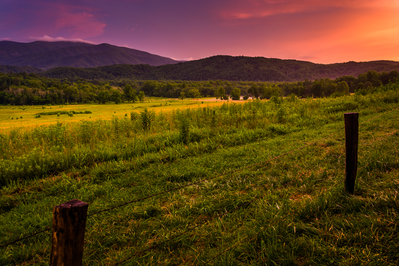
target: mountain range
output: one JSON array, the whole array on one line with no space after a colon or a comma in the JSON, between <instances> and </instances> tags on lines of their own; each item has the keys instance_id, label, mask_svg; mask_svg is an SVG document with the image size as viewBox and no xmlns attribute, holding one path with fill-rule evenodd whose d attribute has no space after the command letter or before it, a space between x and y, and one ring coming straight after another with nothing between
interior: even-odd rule
<instances>
[{"instance_id":1,"label":"mountain range","mask_svg":"<svg viewBox=\"0 0 399 266\"><path fill-rule=\"evenodd\" d=\"M331 64L318 64L306 61L290 60L285 60L273 58L220 55L193 61L181 62L168 58L133 49L105 44L94 45L86 43L66 42L44 42L20 43L8 41L0 41L0 71L5 73L16 72L37 73L44 76L53 78L86 79L101 79L105 80L120 79L153 80L220 80L243 81L302 81L306 79L311 80L326 78L332 79L343 76L355 76L373 70L379 72L399 71L399 62L391 61L351 62Z\"/></svg>"},{"instance_id":2,"label":"mountain range","mask_svg":"<svg viewBox=\"0 0 399 266\"><path fill-rule=\"evenodd\" d=\"M0 41L0 65L18 66L22 67L27 66L38 68L42 70L47 70L56 67L66 66L75 67L93 67L118 64L146 64L154 66L177 63L178 61L168 58L129 48L116 46L104 43L97 45L80 42L69 42L65 41L59 42L51 42L37 41L29 43L21 43L9 41Z\"/></svg>"},{"instance_id":3,"label":"mountain range","mask_svg":"<svg viewBox=\"0 0 399 266\"><path fill-rule=\"evenodd\" d=\"M325 78L334 79L343 76L357 76L372 70L379 72L389 72L394 70L399 71L399 62L389 61L355 62L339 63L326 65L313 63L304 61L273 59L260 57L252 57L214 56L207 58L198 60L160 66L138 65L119 65L105 66L93 68L82 68L62 67L54 68L42 73L45 77L76 79L80 78L93 80L94 79L110 80L119 79L152 80L219 80L242 81L272 81L287 82L310 80Z\"/></svg>"}]
</instances>

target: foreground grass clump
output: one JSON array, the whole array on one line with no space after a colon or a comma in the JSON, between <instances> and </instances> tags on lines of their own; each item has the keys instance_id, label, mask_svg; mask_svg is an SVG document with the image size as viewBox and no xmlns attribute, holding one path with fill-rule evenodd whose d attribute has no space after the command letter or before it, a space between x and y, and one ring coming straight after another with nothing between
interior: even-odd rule
<instances>
[{"instance_id":1,"label":"foreground grass clump","mask_svg":"<svg viewBox=\"0 0 399 266\"><path fill-rule=\"evenodd\" d=\"M84 265L113 265L128 259L124 265L285 265L289 264L308 265L397 265L399 236L397 229L399 213L398 196L399 152L399 118L397 101L389 102L388 97L398 95L395 88L368 94L332 99L254 101L242 105L226 104L220 107L195 109L155 114L148 110L129 117L72 124L59 124L20 134L17 130L2 136L1 170L10 169L2 177L3 181L0 200L0 244L28 235L51 225L52 207L75 198L89 203L89 215L86 227ZM360 115L359 162L355 196L346 195L343 191L345 159L343 112L357 111ZM50 250L49 231L0 249L0 265L27 264L48 264ZM91 215L97 211L174 188L186 185L192 182L199 182L190 186L105 212ZM144 125L142 120L144 116L149 119Z\"/></svg>"}]
</instances>

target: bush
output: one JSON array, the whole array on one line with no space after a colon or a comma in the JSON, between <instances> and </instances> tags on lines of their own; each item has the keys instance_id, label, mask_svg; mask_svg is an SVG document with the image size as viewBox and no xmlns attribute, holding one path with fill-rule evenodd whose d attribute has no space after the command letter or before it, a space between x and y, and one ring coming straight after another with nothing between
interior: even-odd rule
<instances>
[{"instance_id":1,"label":"bush","mask_svg":"<svg viewBox=\"0 0 399 266\"><path fill-rule=\"evenodd\" d=\"M147 108L145 108L143 112L140 113L142 121L142 127L144 131L146 131L150 130L151 127L151 123L153 120L154 113L150 111L149 112Z\"/></svg>"}]
</instances>

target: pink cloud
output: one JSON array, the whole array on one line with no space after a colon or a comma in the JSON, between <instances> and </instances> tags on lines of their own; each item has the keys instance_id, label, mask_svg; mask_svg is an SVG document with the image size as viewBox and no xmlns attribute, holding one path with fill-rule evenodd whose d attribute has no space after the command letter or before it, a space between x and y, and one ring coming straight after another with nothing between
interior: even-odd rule
<instances>
[{"instance_id":1,"label":"pink cloud","mask_svg":"<svg viewBox=\"0 0 399 266\"><path fill-rule=\"evenodd\" d=\"M394 0L371 0L367 1L359 0L354 0L350 1L344 0L335 0L333 1L327 0L252 0L231 0L219 13L222 18L227 19L243 19L258 18L282 14L295 14L307 12L314 12L334 8L357 9L367 9L388 7L399 7L399 2Z\"/></svg>"},{"instance_id":2,"label":"pink cloud","mask_svg":"<svg viewBox=\"0 0 399 266\"><path fill-rule=\"evenodd\" d=\"M55 2L48 2L40 0L28 2L24 5L19 5L15 7L13 12L4 17L0 18L0 28L3 32L10 31L12 36L35 36L52 36L56 35L71 39L84 39L99 36L103 34L106 24L100 20L104 16L98 13L98 9L88 6L77 4L66 4Z\"/></svg>"},{"instance_id":3,"label":"pink cloud","mask_svg":"<svg viewBox=\"0 0 399 266\"><path fill-rule=\"evenodd\" d=\"M85 11L83 12L74 12L70 7L62 6L59 13L60 17L55 21L55 28L58 30L66 30L71 33L71 36L75 38L85 38L98 36L103 34L106 24L98 21L94 15Z\"/></svg>"}]
</instances>

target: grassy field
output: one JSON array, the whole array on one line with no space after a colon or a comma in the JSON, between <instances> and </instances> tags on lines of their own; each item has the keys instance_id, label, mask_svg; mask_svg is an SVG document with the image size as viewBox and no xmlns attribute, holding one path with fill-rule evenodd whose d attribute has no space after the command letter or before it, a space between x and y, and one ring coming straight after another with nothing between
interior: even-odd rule
<instances>
[{"instance_id":1,"label":"grassy field","mask_svg":"<svg viewBox=\"0 0 399 266\"><path fill-rule=\"evenodd\" d=\"M17 127L29 130L37 126L55 124L58 122L65 123L84 121L92 121L100 119L109 120L115 117L122 118L126 115L130 115L131 112L141 112L146 108L157 113L160 112L169 112L176 109L183 109L207 106L217 106L223 104L224 101L213 99L185 100L148 98L145 102L114 104L91 104L43 106L0 106L0 133L6 133ZM50 112L66 112L74 111L79 112L90 111L92 114L78 114L71 117L66 114L56 115L46 115L36 119L36 114Z\"/></svg>"},{"instance_id":2,"label":"grassy field","mask_svg":"<svg viewBox=\"0 0 399 266\"><path fill-rule=\"evenodd\" d=\"M397 85L390 85L375 93L363 96L356 95L337 98L299 100L294 98L269 101L252 101L242 104L226 103L220 106L195 105L189 109L166 112L120 110L119 116L108 120L79 121L75 123L58 123L24 132L13 129L1 135L0 144L0 245L44 229L51 225L52 207L76 198L90 204L86 229L84 257L84 265L233 265L397 265L399 261L399 203L398 199L399 151L399 89ZM47 231L0 249L0 265L47 265L49 260L51 231ZM344 112L358 112L360 117L358 174L354 197L345 193L343 183L345 168L345 145L343 117ZM134 200L138 201L102 212L96 213Z\"/></svg>"}]
</instances>

